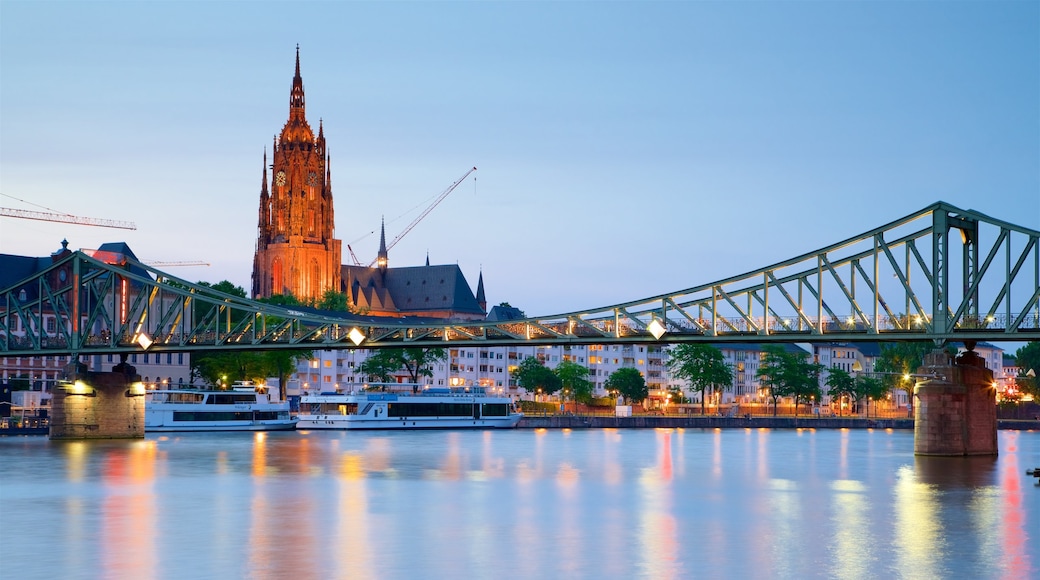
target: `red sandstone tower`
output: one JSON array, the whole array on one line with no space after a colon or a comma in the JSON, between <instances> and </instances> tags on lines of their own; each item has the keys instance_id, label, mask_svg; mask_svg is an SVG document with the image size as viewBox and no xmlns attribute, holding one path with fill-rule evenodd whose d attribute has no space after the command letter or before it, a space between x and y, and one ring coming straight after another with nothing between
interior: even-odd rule
<instances>
[{"instance_id":1,"label":"red sandstone tower","mask_svg":"<svg viewBox=\"0 0 1040 580\"><path fill-rule=\"evenodd\" d=\"M316 138L306 119L304 90L300 70L299 47L297 46L295 73L291 89L289 118L273 145L271 172L271 186L269 190L267 155L265 151L259 211L258 235L252 277L252 297L257 298L280 294L290 294L303 301L320 298L328 290L340 290L341 281L341 241L334 238L333 202L329 161L322 124Z\"/></svg>"}]
</instances>

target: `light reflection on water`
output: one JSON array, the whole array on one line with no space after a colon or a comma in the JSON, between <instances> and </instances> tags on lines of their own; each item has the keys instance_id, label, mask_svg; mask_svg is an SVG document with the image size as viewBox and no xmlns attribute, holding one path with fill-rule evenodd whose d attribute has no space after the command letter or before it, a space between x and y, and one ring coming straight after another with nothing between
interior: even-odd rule
<instances>
[{"instance_id":1,"label":"light reflection on water","mask_svg":"<svg viewBox=\"0 0 1040 580\"><path fill-rule=\"evenodd\" d=\"M915 458L911 431L606 429L347 433L325 432L163 435L136 441L53 442L41 437L0 439L0 576L15 578L409 578L681 578L704 577L791 578L1040 578L1040 489L1023 472L1040 464L1040 433L1000 431L997 458Z\"/></svg>"}]
</instances>

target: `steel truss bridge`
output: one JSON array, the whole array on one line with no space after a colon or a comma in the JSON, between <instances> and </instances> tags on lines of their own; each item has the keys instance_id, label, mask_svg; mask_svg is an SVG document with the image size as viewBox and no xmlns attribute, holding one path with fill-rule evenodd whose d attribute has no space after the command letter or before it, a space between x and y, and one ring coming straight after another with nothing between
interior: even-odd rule
<instances>
[{"instance_id":1,"label":"steel truss bridge","mask_svg":"<svg viewBox=\"0 0 1040 580\"><path fill-rule=\"evenodd\" d=\"M930 341L1023 341L1040 339L1040 232L940 202L868 232L761 269L676 292L586 311L505 321L468 321L373 317L280 307L225 294L182 280L120 254L75 251L34 276L0 290L0 356L75 355L120 353L243 350L647 343Z\"/></svg>"}]
</instances>

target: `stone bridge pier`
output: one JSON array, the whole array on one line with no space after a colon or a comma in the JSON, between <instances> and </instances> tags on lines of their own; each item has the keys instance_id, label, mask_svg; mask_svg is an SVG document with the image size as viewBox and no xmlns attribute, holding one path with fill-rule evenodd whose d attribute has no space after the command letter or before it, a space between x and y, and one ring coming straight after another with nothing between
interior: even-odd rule
<instances>
[{"instance_id":1,"label":"stone bridge pier","mask_svg":"<svg viewBox=\"0 0 1040 580\"><path fill-rule=\"evenodd\" d=\"M993 373L985 367L985 361L973 350L976 342L966 341L967 350L954 358L942 351L935 351L927 355L917 373L933 377L917 383L914 390L915 403L914 446L915 455L934 456L960 456L997 455L996 389L993 384Z\"/></svg>"},{"instance_id":2,"label":"stone bridge pier","mask_svg":"<svg viewBox=\"0 0 1040 580\"><path fill-rule=\"evenodd\" d=\"M136 368L126 363L124 354L121 363L115 366L111 372L88 372L85 365L74 362L65 368L65 379L53 395L49 435L50 439L84 439L143 438L145 433L145 403L144 388Z\"/></svg>"}]
</instances>

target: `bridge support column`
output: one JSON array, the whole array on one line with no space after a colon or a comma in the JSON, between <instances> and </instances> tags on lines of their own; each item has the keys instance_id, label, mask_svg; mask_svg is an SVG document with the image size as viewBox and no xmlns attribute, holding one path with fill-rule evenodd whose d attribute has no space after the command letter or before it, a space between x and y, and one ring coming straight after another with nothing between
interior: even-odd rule
<instances>
[{"instance_id":1,"label":"bridge support column","mask_svg":"<svg viewBox=\"0 0 1040 580\"><path fill-rule=\"evenodd\" d=\"M145 405L144 388L134 366L126 364L124 355L122 362L114 367L112 372L87 372L85 365L74 362L65 368L66 379L53 394L49 438L54 439L81 439L144 438Z\"/></svg>"},{"instance_id":2,"label":"bridge support column","mask_svg":"<svg viewBox=\"0 0 1040 580\"><path fill-rule=\"evenodd\" d=\"M997 426L995 393L992 372L985 368L984 360L973 351L975 342L966 342L967 351L952 360L946 352L938 351L926 355L923 366L918 371L922 374L929 374L935 377L918 383L914 389L915 405L915 430L914 455L952 456L997 455Z\"/></svg>"}]
</instances>

